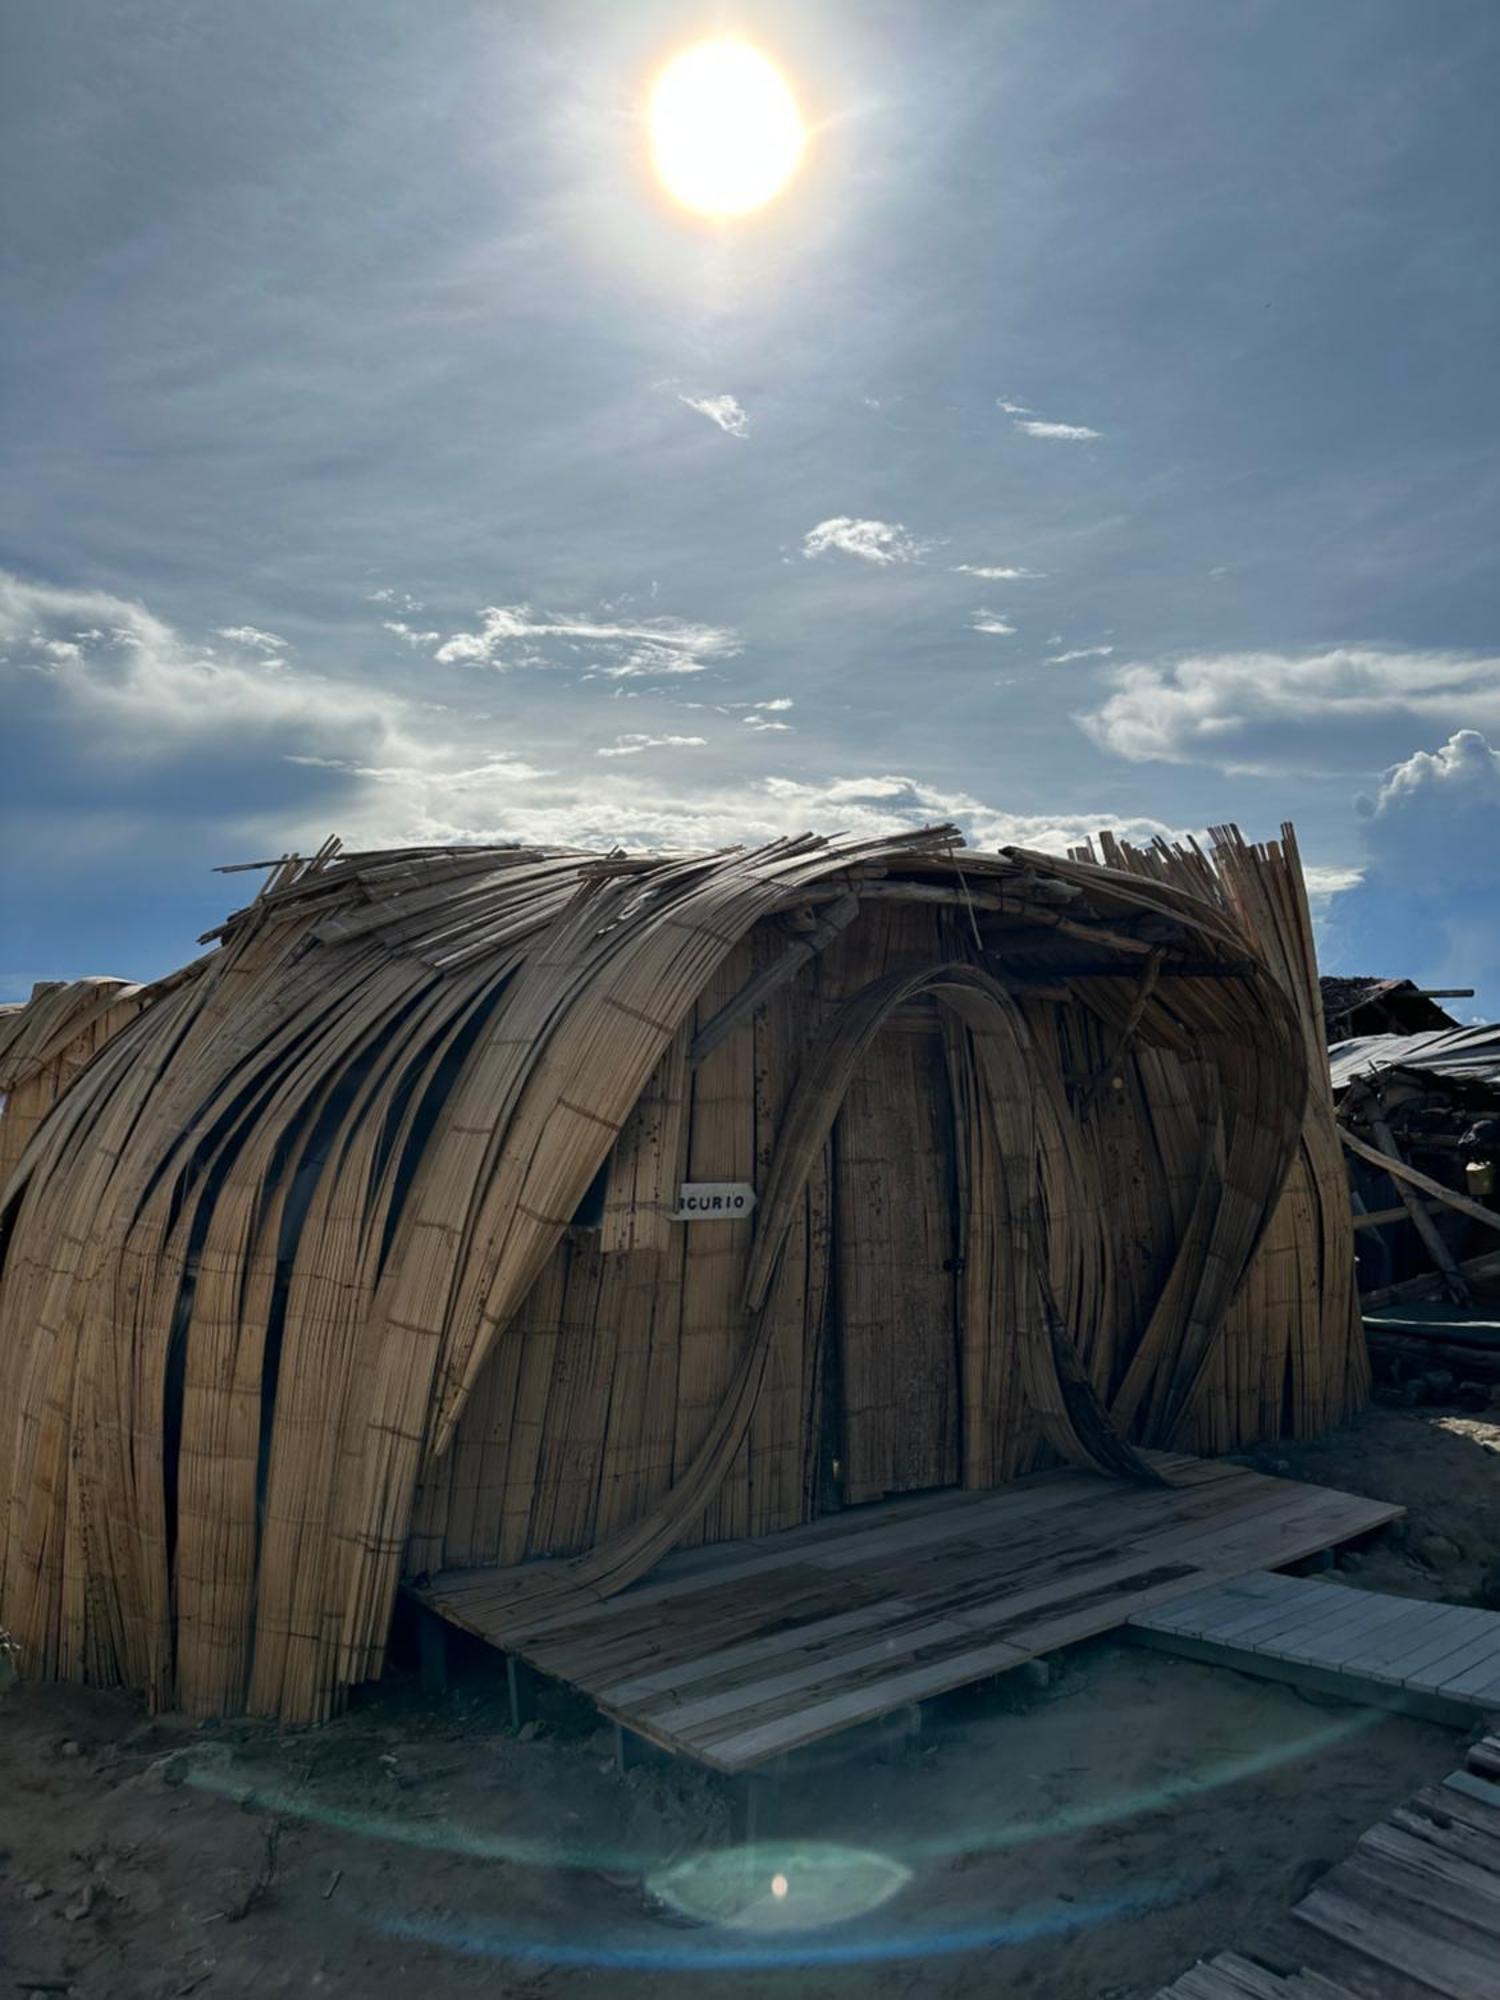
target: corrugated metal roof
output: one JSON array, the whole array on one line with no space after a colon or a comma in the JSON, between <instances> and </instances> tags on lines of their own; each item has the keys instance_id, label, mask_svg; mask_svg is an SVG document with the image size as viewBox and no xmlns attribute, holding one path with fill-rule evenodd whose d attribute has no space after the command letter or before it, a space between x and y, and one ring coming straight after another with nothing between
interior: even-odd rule
<instances>
[{"instance_id":1,"label":"corrugated metal roof","mask_svg":"<svg viewBox=\"0 0 1500 2000\"><path fill-rule=\"evenodd\" d=\"M1328 1053L1334 1091L1340 1091L1355 1079L1398 1068L1412 1070L1454 1081L1500 1084L1500 1025L1492 1024L1409 1035L1386 1035L1355 1038L1335 1044Z\"/></svg>"}]
</instances>

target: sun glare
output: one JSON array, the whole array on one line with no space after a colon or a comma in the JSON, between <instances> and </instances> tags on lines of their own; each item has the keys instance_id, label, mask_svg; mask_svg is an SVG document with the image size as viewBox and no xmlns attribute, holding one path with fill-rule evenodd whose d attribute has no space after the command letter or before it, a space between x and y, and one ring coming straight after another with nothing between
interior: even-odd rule
<instances>
[{"instance_id":1,"label":"sun glare","mask_svg":"<svg viewBox=\"0 0 1500 2000\"><path fill-rule=\"evenodd\" d=\"M651 93L649 123L655 170L670 195L682 205L711 216L732 217L757 209L781 192L798 168L808 137L791 89L775 65L756 49L736 40L717 40L693 47L672 60L657 80Z\"/></svg>"}]
</instances>

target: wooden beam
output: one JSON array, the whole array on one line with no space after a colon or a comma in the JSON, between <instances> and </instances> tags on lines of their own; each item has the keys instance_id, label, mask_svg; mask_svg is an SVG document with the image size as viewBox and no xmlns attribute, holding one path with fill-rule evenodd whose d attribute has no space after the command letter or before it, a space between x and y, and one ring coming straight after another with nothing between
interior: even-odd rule
<instances>
[{"instance_id":1,"label":"wooden beam","mask_svg":"<svg viewBox=\"0 0 1500 2000\"><path fill-rule=\"evenodd\" d=\"M1357 1107L1364 1110L1377 1146L1367 1149L1365 1156L1383 1167L1393 1181L1410 1218L1442 1279L1445 1288L1457 1304L1472 1304L1472 1293L1426 1207L1412 1193L1414 1183L1431 1195L1443 1197L1442 1185L1406 1166L1374 1091L1360 1090L1356 1101ZM1341 1127L1344 1143L1352 1148L1365 1142L1354 1142L1353 1135Z\"/></svg>"},{"instance_id":2,"label":"wooden beam","mask_svg":"<svg viewBox=\"0 0 1500 2000\"><path fill-rule=\"evenodd\" d=\"M1016 897L1000 892L913 881L862 883L858 892L862 900L943 905L972 908L977 911L996 912L1016 907Z\"/></svg>"},{"instance_id":3,"label":"wooden beam","mask_svg":"<svg viewBox=\"0 0 1500 2000\"><path fill-rule=\"evenodd\" d=\"M699 1031L689 1049L689 1065L695 1068L741 1024L751 1018L766 1001L859 916L862 897L848 890L828 910L826 915L803 936L795 940L781 957L755 974Z\"/></svg>"},{"instance_id":4,"label":"wooden beam","mask_svg":"<svg viewBox=\"0 0 1500 2000\"><path fill-rule=\"evenodd\" d=\"M1437 1272L1424 1272L1412 1278L1360 1293L1360 1306L1366 1310L1405 1302L1421 1302L1441 1287ZM1500 1249L1464 1261L1460 1267L1466 1279L1478 1281L1500 1276Z\"/></svg>"},{"instance_id":5,"label":"wooden beam","mask_svg":"<svg viewBox=\"0 0 1500 2000\"><path fill-rule=\"evenodd\" d=\"M1357 1156L1387 1171L1398 1184L1403 1183L1428 1195L1438 1203L1453 1209L1491 1229L1500 1230L1500 1213L1446 1186L1404 1162L1398 1154L1393 1157L1360 1139L1341 1124L1338 1129L1344 1145Z\"/></svg>"},{"instance_id":6,"label":"wooden beam","mask_svg":"<svg viewBox=\"0 0 1500 2000\"><path fill-rule=\"evenodd\" d=\"M1354 1212L1352 1219L1352 1225L1356 1231L1386 1226L1408 1220L1411 1212L1403 1202L1395 1206L1374 1211ZM1426 1201L1422 1205L1430 1214L1439 1211L1444 1205L1435 1201Z\"/></svg>"}]
</instances>

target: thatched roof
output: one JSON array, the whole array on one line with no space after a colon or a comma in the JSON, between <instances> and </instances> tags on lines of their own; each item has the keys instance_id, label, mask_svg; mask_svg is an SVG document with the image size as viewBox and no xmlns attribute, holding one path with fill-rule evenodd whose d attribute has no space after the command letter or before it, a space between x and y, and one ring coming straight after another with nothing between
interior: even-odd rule
<instances>
[{"instance_id":1,"label":"thatched roof","mask_svg":"<svg viewBox=\"0 0 1500 2000\"><path fill-rule=\"evenodd\" d=\"M197 1706L314 1715L379 1665L420 1470L447 1450L481 1367L544 1267L646 1085L718 967L757 924L787 923L787 954L811 956L822 930L886 899L930 902L954 913L950 960L862 1002L808 1059L809 1086L783 1134L759 1208L744 1297L762 1315L808 1161L838 1108L833 1077L909 992L936 990L993 1050L987 1090L1020 1090L1006 1171L1089 1210L1068 1081L1023 1058L1028 1010L1063 997L1111 1024L1119 1062L1134 1045L1174 1053L1193 1093L1203 1064L1216 1071L1189 1217L1166 1285L1123 1383L1094 1381L1090 1356L1110 1297L1085 1245L1067 1266L1065 1313L1043 1286L1015 1297L1029 1398L1054 1445L1084 1463L1132 1469L1131 1436L1170 1438L1201 1394L1232 1296L1270 1219L1302 1131L1315 1028L1305 906L1258 851L1226 835L1214 868L1200 856L1107 848L1112 867L1023 853L973 854L943 827L859 842L806 837L707 856L602 855L501 847L322 855L272 866L262 893L209 938L219 949L155 991L45 1120L1 1198L7 1242L0 1277L0 1495L8 1523L0 1606L39 1670L130 1683ZM754 1344L695 1465L648 1517L570 1572L570 1587L618 1589L676 1538L737 1442L759 1387ZM1312 1346L1298 1362L1329 1406L1343 1407L1353 1359Z\"/></svg>"},{"instance_id":2,"label":"thatched roof","mask_svg":"<svg viewBox=\"0 0 1500 2000\"><path fill-rule=\"evenodd\" d=\"M1456 1018L1408 978L1322 975L1319 983L1329 1045L1357 1036L1432 1032L1459 1027Z\"/></svg>"}]
</instances>

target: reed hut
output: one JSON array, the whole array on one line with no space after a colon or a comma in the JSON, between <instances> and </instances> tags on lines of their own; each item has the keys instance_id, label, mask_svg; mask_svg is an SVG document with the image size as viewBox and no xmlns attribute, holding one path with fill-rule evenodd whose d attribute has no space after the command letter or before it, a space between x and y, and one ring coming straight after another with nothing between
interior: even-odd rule
<instances>
[{"instance_id":1,"label":"reed hut","mask_svg":"<svg viewBox=\"0 0 1500 2000\"><path fill-rule=\"evenodd\" d=\"M1312 942L1293 840L1254 849L1225 829L1212 849L976 854L946 828L859 842L808 837L700 857L604 855L499 847L319 855L270 867L262 892L107 1040L33 1131L0 1197L0 1607L32 1673L144 1688L154 1703L315 1720L380 1667L400 1579L462 1563L505 1567L521 1589L616 1592L676 1544L774 1533L828 1509L933 1486L991 1487L1059 1459L1123 1478L1153 1478L1142 1445L1211 1451L1327 1425L1364 1393L1347 1199L1327 1100Z\"/></svg>"}]
</instances>

